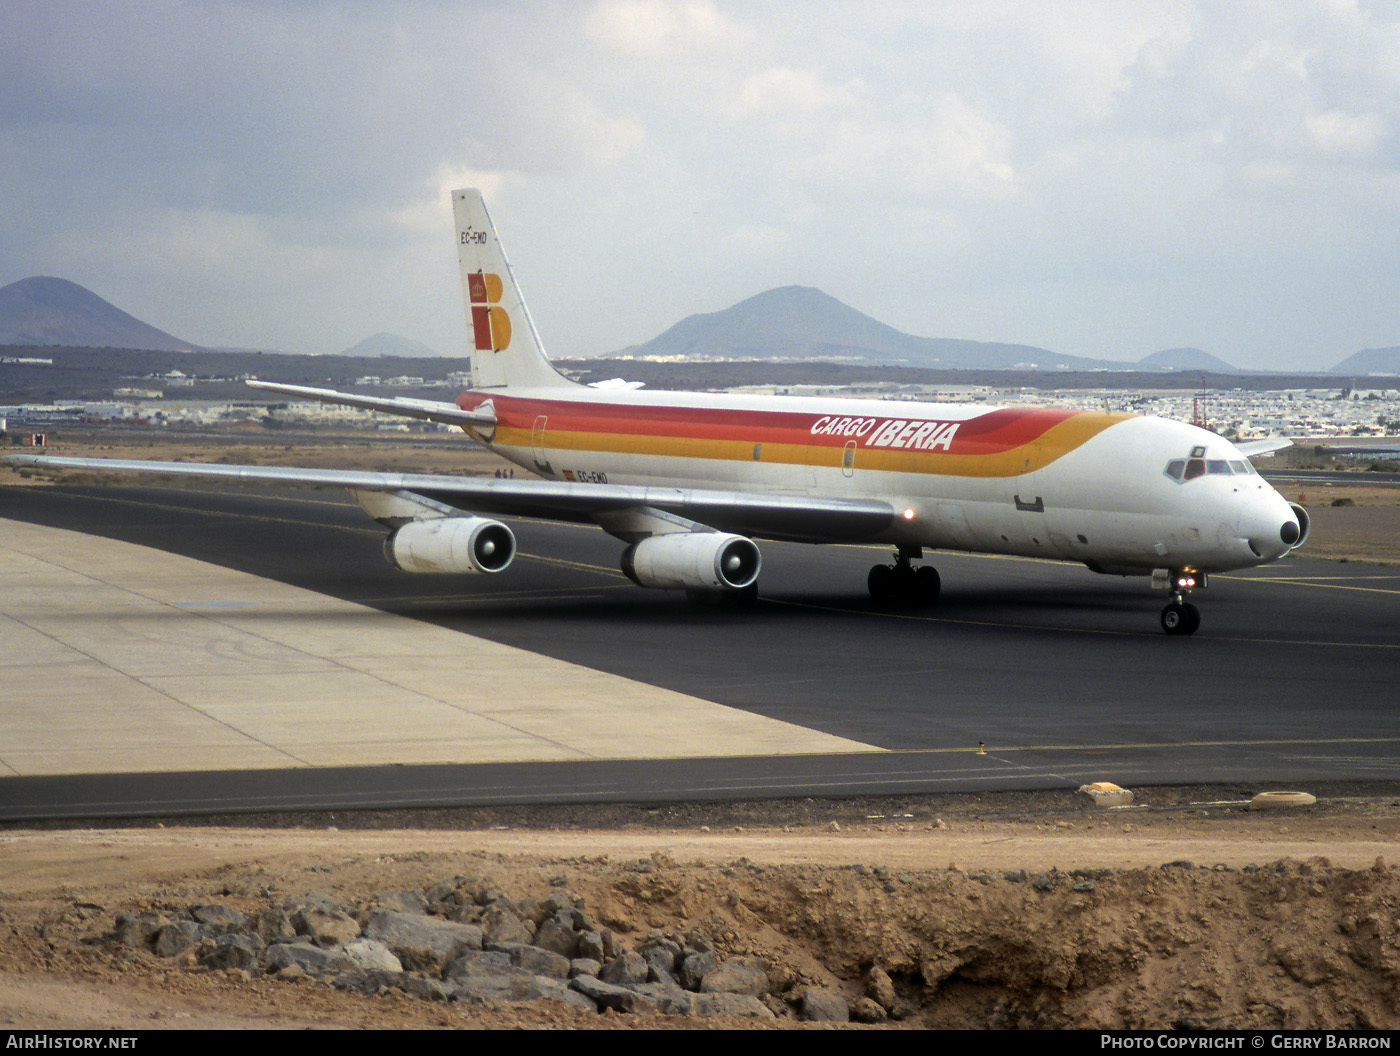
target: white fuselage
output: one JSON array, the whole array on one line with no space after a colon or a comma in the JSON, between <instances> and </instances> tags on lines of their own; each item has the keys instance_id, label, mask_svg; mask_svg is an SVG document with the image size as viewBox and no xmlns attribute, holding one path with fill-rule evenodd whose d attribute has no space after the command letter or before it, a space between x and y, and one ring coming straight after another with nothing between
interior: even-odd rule
<instances>
[{"instance_id":1,"label":"white fuselage","mask_svg":"<svg viewBox=\"0 0 1400 1056\"><path fill-rule=\"evenodd\" d=\"M465 393L458 405L477 408L489 401L499 421L489 443L506 458L549 479L673 488L719 488L772 496L877 499L889 502L899 515L876 540L906 548L930 547L1082 561L1100 572L1146 573L1156 568L1222 571L1274 561L1299 541L1295 512L1228 440L1197 427L1159 418L1034 408L636 391L602 394L593 389L549 389Z\"/></svg>"}]
</instances>

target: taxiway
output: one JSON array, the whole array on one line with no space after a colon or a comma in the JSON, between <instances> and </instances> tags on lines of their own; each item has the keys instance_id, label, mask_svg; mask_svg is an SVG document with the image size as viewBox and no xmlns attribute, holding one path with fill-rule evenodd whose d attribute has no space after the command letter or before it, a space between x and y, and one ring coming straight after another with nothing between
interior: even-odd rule
<instances>
[{"instance_id":1,"label":"taxiway","mask_svg":"<svg viewBox=\"0 0 1400 1056\"><path fill-rule=\"evenodd\" d=\"M1249 572L1217 577L1198 597L1204 625L1190 640L1162 636L1155 619L1162 600L1141 581L1096 576L1081 567L1029 560L937 553L945 594L935 610L882 609L863 594L864 572L881 550L765 543L760 603L748 612L691 606L672 593L636 589L617 570L618 543L596 529L515 521L522 556L502 576L411 577L383 564L380 530L338 493L62 486L0 488L0 556L6 563L4 688L0 725L0 817L305 809L598 799L637 800L1052 787L1105 778L1127 784L1232 781L1277 784L1400 777L1400 722L1392 703L1400 672L1400 570L1293 558ZM110 681L107 702L74 701L74 668L54 656L80 657ZM14 573L27 562L29 574L78 577L19 598ZM116 544L136 544L158 572L139 571ZM145 702L124 718L116 685ZM216 747L191 751L191 730ZM267 707L267 700L294 702L297 713Z\"/></svg>"}]
</instances>

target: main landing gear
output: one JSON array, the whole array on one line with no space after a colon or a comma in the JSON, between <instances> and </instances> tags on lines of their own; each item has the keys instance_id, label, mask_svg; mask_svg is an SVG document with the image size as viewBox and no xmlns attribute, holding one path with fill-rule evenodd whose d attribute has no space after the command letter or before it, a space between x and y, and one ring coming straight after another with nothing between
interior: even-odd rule
<instances>
[{"instance_id":1,"label":"main landing gear","mask_svg":"<svg viewBox=\"0 0 1400 1056\"><path fill-rule=\"evenodd\" d=\"M1199 628L1201 620L1200 613L1197 607L1183 599L1197 583L1197 577L1192 573L1173 572L1171 576L1169 589L1173 591L1173 600L1166 605L1161 613L1160 620L1163 630L1169 635L1192 635ZM1204 577L1202 576L1200 585L1205 586Z\"/></svg>"},{"instance_id":2,"label":"main landing gear","mask_svg":"<svg viewBox=\"0 0 1400 1056\"><path fill-rule=\"evenodd\" d=\"M936 569L929 565L914 567L911 561L923 558L922 549L917 547L901 548L895 555L895 565L882 564L871 567L867 580L869 592L874 602L886 604L931 605L937 601L941 587L941 579Z\"/></svg>"}]
</instances>

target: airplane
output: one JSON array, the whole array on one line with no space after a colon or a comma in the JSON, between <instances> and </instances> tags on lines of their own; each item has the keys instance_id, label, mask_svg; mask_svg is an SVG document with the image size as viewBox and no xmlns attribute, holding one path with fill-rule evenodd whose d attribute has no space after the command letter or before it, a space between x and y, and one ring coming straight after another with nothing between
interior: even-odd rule
<instances>
[{"instance_id":1,"label":"airplane","mask_svg":"<svg viewBox=\"0 0 1400 1056\"><path fill-rule=\"evenodd\" d=\"M1050 408L646 390L624 383L580 384L559 374L546 354L479 190L457 190L451 195L470 346L471 388L452 402L364 395L253 379L253 389L447 424L534 475L532 480L41 456L7 456L13 461L46 466L346 486L367 514L388 529L383 551L390 563L409 574L503 573L516 555L514 534L498 517L526 517L595 524L625 543L620 567L638 586L682 590L692 598L747 604L756 600L762 559L757 540L888 545L893 559L870 567L866 589L880 605L932 605L942 581L924 551L935 549L1075 561L1100 574L1145 577L1170 595L1159 620L1167 635L1193 635L1202 618L1186 595L1208 585L1208 575L1274 562L1307 541L1310 525L1305 508L1287 501L1257 473L1248 458L1291 445L1284 437L1237 445L1196 425L1145 415Z\"/></svg>"}]
</instances>

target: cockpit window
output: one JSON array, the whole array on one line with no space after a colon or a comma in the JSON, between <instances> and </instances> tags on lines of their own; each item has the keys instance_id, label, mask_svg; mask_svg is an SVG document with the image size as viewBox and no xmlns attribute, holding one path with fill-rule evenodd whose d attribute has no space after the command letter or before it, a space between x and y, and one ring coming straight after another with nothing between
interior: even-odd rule
<instances>
[{"instance_id":1,"label":"cockpit window","mask_svg":"<svg viewBox=\"0 0 1400 1056\"><path fill-rule=\"evenodd\" d=\"M1192 452L1193 457L1186 459L1177 459L1169 461L1164 471L1165 475L1178 482L1189 481L1204 475L1250 475L1257 472L1248 460L1206 459L1202 457L1205 448L1195 448Z\"/></svg>"}]
</instances>

